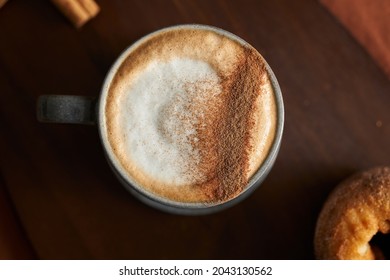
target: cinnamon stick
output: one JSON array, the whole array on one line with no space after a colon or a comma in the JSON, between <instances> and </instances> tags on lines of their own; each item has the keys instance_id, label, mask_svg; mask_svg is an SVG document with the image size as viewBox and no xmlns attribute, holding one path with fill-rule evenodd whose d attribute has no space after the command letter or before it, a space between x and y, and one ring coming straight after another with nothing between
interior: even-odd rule
<instances>
[{"instance_id":1,"label":"cinnamon stick","mask_svg":"<svg viewBox=\"0 0 390 280\"><path fill-rule=\"evenodd\" d=\"M72 22L75 27L79 28L92 18L96 16L99 13L100 9L96 2L93 0L51 0L64 15Z\"/></svg>"},{"instance_id":2,"label":"cinnamon stick","mask_svg":"<svg viewBox=\"0 0 390 280\"><path fill-rule=\"evenodd\" d=\"M0 8L4 6L8 0L0 0Z\"/></svg>"}]
</instances>

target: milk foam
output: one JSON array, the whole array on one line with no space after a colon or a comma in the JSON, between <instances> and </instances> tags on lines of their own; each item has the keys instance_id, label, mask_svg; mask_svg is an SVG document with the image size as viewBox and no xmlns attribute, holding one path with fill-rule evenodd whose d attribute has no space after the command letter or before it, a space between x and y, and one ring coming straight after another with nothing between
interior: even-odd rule
<instances>
[{"instance_id":1,"label":"milk foam","mask_svg":"<svg viewBox=\"0 0 390 280\"><path fill-rule=\"evenodd\" d=\"M120 119L120 127L124 135L124 149L126 154L130 155L133 162L138 168L162 184L175 185L186 185L193 184L202 179L202 174L196 171L200 159L198 150L192 143L198 141L196 127L204 115L200 106L196 111L188 109L193 103L206 102L211 102L221 91L219 78L215 71L206 62L182 58L174 58L168 61L153 61L141 72L134 78L133 82L125 87L123 100L119 105Z\"/></svg>"},{"instance_id":2,"label":"milk foam","mask_svg":"<svg viewBox=\"0 0 390 280\"><path fill-rule=\"evenodd\" d=\"M156 33L137 44L126 55L113 76L103 105L105 110L103 136L107 138L114 163L138 190L173 201L180 202L212 203L231 198L239 194L266 158L274 140L277 117L274 93L269 77L263 68L264 62L262 58L253 48L214 30L202 29L188 27L173 29Z\"/></svg>"}]
</instances>

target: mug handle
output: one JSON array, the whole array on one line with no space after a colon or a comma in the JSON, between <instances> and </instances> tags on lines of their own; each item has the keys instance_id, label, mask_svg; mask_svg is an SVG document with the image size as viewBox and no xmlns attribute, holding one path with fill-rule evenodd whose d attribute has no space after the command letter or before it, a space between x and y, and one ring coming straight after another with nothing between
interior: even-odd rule
<instances>
[{"instance_id":1,"label":"mug handle","mask_svg":"<svg viewBox=\"0 0 390 280\"><path fill-rule=\"evenodd\" d=\"M96 124L97 117L96 110L97 99L94 97L67 95L41 95L37 101L37 117L38 121L47 123L80 124L87 124L91 125Z\"/></svg>"}]
</instances>

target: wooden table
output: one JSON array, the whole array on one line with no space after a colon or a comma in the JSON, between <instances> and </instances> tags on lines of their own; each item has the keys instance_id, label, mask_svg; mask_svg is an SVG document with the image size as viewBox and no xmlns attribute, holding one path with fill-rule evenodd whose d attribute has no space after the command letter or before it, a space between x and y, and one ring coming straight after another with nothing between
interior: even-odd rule
<instances>
[{"instance_id":1,"label":"wooden table","mask_svg":"<svg viewBox=\"0 0 390 280\"><path fill-rule=\"evenodd\" d=\"M28 256L44 259L313 259L313 233L318 213L329 192L342 180L357 170L379 165L390 164L390 93L390 82L366 52L328 12L318 1L214 1L198 0L165 1L159 0L137 1L105 0L97 1L102 10L99 16L79 30L75 30L49 1L10 1L0 11L0 146L1 172L0 183L10 198L14 214L34 253ZM166 214L144 205L128 193L120 184L110 170L105 160L96 127L90 126L55 125L37 123L35 109L37 97L43 94L76 94L97 96L106 73L121 51L140 37L157 29L180 23L199 23L217 26L237 34L258 49L268 61L278 78L284 97L286 118L282 146L275 166L262 186L249 198L235 207L213 215L191 217Z\"/></svg>"}]
</instances>

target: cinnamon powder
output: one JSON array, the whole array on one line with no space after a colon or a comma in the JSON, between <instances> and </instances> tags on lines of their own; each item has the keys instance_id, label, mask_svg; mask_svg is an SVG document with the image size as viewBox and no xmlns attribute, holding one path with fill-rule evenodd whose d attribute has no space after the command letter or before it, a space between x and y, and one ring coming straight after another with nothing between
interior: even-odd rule
<instances>
[{"instance_id":1,"label":"cinnamon powder","mask_svg":"<svg viewBox=\"0 0 390 280\"><path fill-rule=\"evenodd\" d=\"M209 174L209 178L208 182L199 185L208 195L211 201L224 201L232 198L239 194L244 188L248 184L249 156L252 147L250 143L251 133L254 126L255 101L261 92L262 81L262 77L265 71L264 64L256 51L249 47L239 59L235 70L227 76L222 77L223 92L221 96L222 101L217 111L213 111L217 121L210 123L206 130L198 131L199 137L209 140L199 142L208 145L207 150L200 147L200 151L207 151L214 150L215 152L208 155L203 155L204 160L201 164L201 169L211 171L215 174Z\"/></svg>"}]
</instances>

